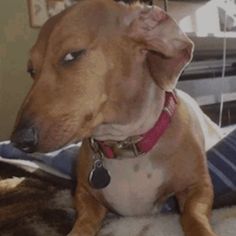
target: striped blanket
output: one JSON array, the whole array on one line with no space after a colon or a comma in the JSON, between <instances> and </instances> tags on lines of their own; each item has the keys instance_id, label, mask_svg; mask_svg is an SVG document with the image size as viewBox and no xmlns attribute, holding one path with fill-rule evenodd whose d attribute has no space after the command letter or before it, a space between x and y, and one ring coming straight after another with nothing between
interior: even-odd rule
<instances>
[{"instance_id":1,"label":"striped blanket","mask_svg":"<svg viewBox=\"0 0 236 236\"><path fill-rule=\"evenodd\" d=\"M207 154L208 156L208 165L213 184L216 198L214 203L215 207L220 207L226 204L236 204L236 130L230 134L222 140L216 146L209 150Z\"/></svg>"},{"instance_id":2,"label":"striped blanket","mask_svg":"<svg viewBox=\"0 0 236 236\"><path fill-rule=\"evenodd\" d=\"M235 130L221 140L218 144L213 147L207 152L208 162L208 166L210 174L214 188L214 193L215 197L214 202L214 208L219 208L224 206L235 205L236 203L236 130ZM177 200L173 197L169 199L162 209L162 212L174 212L178 209Z\"/></svg>"}]
</instances>

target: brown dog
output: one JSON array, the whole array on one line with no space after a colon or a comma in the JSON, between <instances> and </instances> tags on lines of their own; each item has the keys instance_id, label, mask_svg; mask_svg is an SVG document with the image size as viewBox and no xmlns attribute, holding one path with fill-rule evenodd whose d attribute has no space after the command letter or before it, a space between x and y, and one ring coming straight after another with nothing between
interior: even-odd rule
<instances>
[{"instance_id":1,"label":"brown dog","mask_svg":"<svg viewBox=\"0 0 236 236\"><path fill-rule=\"evenodd\" d=\"M78 184L75 198L78 211L78 217L70 236L95 236L108 210L114 211L122 215L145 215L155 213L161 204L168 196L176 194L182 214L181 220L186 236L213 236L214 234L209 223L209 219L212 203L213 193L205 158L205 133L211 130L212 126L189 96L179 91L174 94L173 89L182 70L191 59L193 46L191 42L168 15L157 7L152 8L141 5L127 5L106 0L95 0L91 1L82 1L73 7L49 20L44 26L32 51L28 69L34 79L34 83L19 113L11 140L15 145L28 152L37 151L46 152L57 149L69 143L83 140L78 168Z\"/></svg>"}]
</instances>

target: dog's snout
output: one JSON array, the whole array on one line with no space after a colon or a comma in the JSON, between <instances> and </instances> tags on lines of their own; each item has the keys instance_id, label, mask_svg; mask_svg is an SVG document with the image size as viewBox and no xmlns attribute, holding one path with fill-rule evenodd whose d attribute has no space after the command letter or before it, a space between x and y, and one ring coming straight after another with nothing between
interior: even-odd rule
<instances>
[{"instance_id":1,"label":"dog's snout","mask_svg":"<svg viewBox=\"0 0 236 236\"><path fill-rule=\"evenodd\" d=\"M37 151L36 150L38 143L38 136L37 129L33 127L26 127L22 128L16 129L14 133L12 134L11 141L12 142L14 146L25 152L31 153L35 151Z\"/></svg>"}]
</instances>

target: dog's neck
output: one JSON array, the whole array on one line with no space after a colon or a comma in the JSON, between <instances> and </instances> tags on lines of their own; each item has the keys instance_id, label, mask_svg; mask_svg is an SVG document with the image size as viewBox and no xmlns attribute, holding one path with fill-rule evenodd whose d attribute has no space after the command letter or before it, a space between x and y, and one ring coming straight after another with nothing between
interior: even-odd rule
<instances>
[{"instance_id":1,"label":"dog's neck","mask_svg":"<svg viewBox=\"0 0 236 236\"><path fill-rule=\"evenodd\" d=\"M153 127L160 115L162 111L164 105L165 97L165 92L160 88L153 82L152 82L146 91L146 96L144 96L145 100L140 106L139 114L132 120L126 124L122 125L123 124L103 124L98 126L93 134L93 138L102 141L108 140L121 141L127 139L128 137L140 135L146 132Z\"/></svg>"}]
</instances>

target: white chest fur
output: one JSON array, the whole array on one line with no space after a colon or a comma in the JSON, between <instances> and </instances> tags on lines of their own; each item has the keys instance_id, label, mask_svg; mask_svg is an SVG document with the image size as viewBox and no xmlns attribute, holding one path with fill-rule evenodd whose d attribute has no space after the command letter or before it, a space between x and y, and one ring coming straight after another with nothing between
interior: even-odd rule
<instances>
[{"instance_id":1,"label":"white chest fur","mask_svg":"<svg viewBox=\"0 0 236 236\"><path fill-rule=\"evenodd\" d=\"M104 159L104 165L109 171L111 175L111 183L106 188L102 190L104 196L106 200L113 208L118 213L125 216L144 215L154 213L154 203L155 203L159 188L164 181L164 169L154 166L148 156L138 157L138 158L118 160L114 159Z\"/></svg>"}]
</instances>

